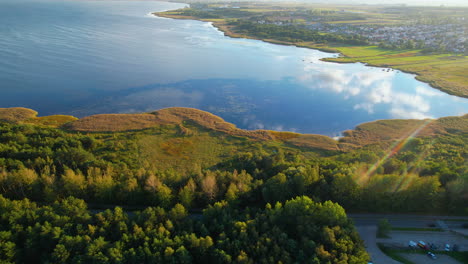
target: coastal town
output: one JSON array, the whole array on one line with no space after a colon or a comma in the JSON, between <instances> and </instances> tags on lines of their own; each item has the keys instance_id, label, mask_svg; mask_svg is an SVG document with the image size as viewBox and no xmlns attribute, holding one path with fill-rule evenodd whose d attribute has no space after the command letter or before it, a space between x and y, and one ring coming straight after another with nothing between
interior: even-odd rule
<instances>
[{"instance_id":1,"label":"coastal town","mask_svg":"<svg viewBox=\"0 0 468 264\"><path fill-rule=\"evenodd\" d=\"M255 15L247 18L252 22L265 25L290 26L304 27L312 31L345 36L353 36L359 39L365 39L369 45L379 45L384 48L397 49L403 48L408 49L423 49L428 52L450 52L464 55L467 51L468 36L466 12L447 14L430 19L426 17L421 19L421 14L402 7L391 8L386 6L376 10L330 9L319 8L289 9L279 7L275 12L266 12L261 15ZM242 6L224 4L216 7L204 4L195 4L197 9L212 13L240 13L244 10L250 10ZM395 18L395 13L399 14Z\"/></svg>"},{"instance_id":2,"label":"coastal town","mask_svg":"<svg viewBox=\"0 0 468 264\"><path fill-rule=\"evenodd\" d=\"M389 25L368 25L364 24L358 25L354 25L350 23L331 23L311 21L301 21L280 19L276 20L266 20L263 19L255 21L259 24L271 24L279 26L303 26L308 29L325 33L330 33L348 36L358 36L367 40L370 45L380 45L387 48L405 48L412 49L416 48L425 49L428 51L440 51L445 52L463 53L467 52L468 33L466 25L460 23L431 25L427 24Z\"/></svg>"},{"instance_id":3,"label":"coastal town","mask_svg":"<svg viewBox=\"0 0 468 264\"><path fill-rule=\"evenodd\" d=\"M372 25L374 26L362 25L331 24L323 23L307 24L308 28L323 32L346 35L357 35L362 36L368 40L371 45L385 45L391 48L401 47L408 48L415 48L430 49L440 51L445 51L457 53L464 53L468 50L466 48L468 37L468 32L465 26L458 24L432 25L416 25L394 26L382 26Z\"/></svg>"}]
</instances>

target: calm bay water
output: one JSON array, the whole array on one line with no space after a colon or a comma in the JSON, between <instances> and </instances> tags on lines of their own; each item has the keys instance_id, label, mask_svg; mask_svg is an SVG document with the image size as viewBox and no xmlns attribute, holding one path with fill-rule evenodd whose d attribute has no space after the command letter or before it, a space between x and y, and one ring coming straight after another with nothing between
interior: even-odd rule
<instances>
[{"instance_id":1,"label":"calm bay water","mask_svg":"<svg viewBox=\"0 0 468 264\"><path fill-rule=\"evenodd\" d=\"M468 113L468 100L448 95L415 80L412 75L354 64L339 64L320 62L320 58L338 55L307 49L269 44L260 41L228 38L208 23L188 20L177 20L154 17L150 12L181 8L185 4L139 1L43 1L1 0L0 8L0 107L22 106L36 109L41 115L70 114L80 117L100 113L116 113L145 112L172 106L195 107L218 115L242 128L255 129L260 128L335 135L360 123L378 119L399 118L433 118Z\"/></svg>"}]
</instances>

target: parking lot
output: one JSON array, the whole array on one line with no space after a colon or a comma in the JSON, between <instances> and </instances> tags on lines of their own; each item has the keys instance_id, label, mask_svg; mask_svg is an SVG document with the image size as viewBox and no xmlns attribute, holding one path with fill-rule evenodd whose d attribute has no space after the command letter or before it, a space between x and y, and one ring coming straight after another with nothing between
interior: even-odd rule
<instances>
[{"instance_id":1,"label":"parking lot","mask_svg":"<svg viewBox=\"0 0 468 264\"><path fill-rule=\"evenodd\" d=\"M417 254L401 253L400 255L406 259L417 264L429 264L433 263L448 264L463 264L456 260L446 255L437 255L437 259L432 259L427 256L428 255L422 254Z\"/></svg>"},{"instance_id":2,"label":"parking lot","mask_svg":"<svg viewBox=\"0 0 468 264\"><path fill-rule=\"evenodd\" d=\"M446 243L452 246L455 244L459 246L459 251L468 251L468 239L465 239L463 236L455 234L449 231L440 232L424 231L393 231L388 235L392 238L382 239L378 239L378 242L380 242L397 247L408 247L409 241L424 241L428 245L432 242L437 248L437 250L443 250Z\"/></svg>"},{"instance_id":3,"label":"parking lot","mask_svg":"<svg viewBox=\"0 0 468 264\"><path fill-rule=\"evenodd\" d=\"M415 249L414 253L408 253L409 241L413 241L417 243L420 241L424 241L426 245L434 244L437 248L436 251L443 251L446 244L449 244L451 249L455 243L458 247L458 251L468 251L468 239L464 238L468 235L467 229L462 229L462 224L468 222L468 217L458 217L455 221L453 217L445 216L431 216L409 215L387 215L365 214L355 214L350 216L353 220L361 237L365 241L366 248L372 259L373 263L383 263L387 264L394 263L401 263L392 259L386 255L377 247L377 243L381 243L388 247L392 247L396 249L405 249L399 254L404 258L416 263L427 264L433 263L448 264L462 264L449 256L435 252L437 259L432 259L426 255L426 251L421 249ZM387 219L393 227L413 228L418 229L436 226L443 229L451 229L458 232L446 231L439 232L435 231L399 231L393 230L388 234L390 238L376 238L377 225L379 220L384 218ZM442 219L450 219L445 221ZM443 223L442 227L439 223Z\"/></svg>"}]
</instances>

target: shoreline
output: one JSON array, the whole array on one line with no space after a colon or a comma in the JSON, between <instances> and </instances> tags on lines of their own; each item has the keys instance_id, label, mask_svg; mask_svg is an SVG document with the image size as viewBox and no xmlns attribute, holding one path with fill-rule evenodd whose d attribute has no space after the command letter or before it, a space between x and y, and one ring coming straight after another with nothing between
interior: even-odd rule
<instances>
[{"instance_id":1,"label":"shoreline","mask_svg":"<svg viewBox=\"0 0 468 264\"><path fill-rule=\"evenodd\" d=\"M278 45L291 46L295 46L295 47L312 49L327 53L336 53L340 54L340 57L325 57L320 59L321 61L341 64L354 63L363 63L365 66L381 68L387 68L400 71L404 73L416 75L413 77L418 81L428 84L432 88L452 96L468 99L468 94L459 93L443 87L435 81L428 80L423 78L421 73L414 71L384 64L375 64L357 59L356 60L348 56L341 51L330 46L326 47L315 47L310 45L270 39L257 38L247 35L240 34L232 32L223 22L215 21L208 19L200 19L195 17L166 14L164 13L176 10L167 10L169 11L155 12L151 13L157 17L161 17L173 19L192 20L206 22L210 23L215 28L224 34L225 36L233 38L240 38L257 40ZM347 59L351 61L340 61L340 59Z\"/></svg>"},{"instance_id":2,"label":"shoreline","mask_svg":"<svg viewBox=\"0 0 468 264\"><path fill-rule=\"evenodd\" d=\"M184 122L191 122L206 129L232 136L247 138L254 141L280 141L301 148L319 149L323 151L339 151L343 152L373 144L378 144L385 147L389 147L391 142L402 142L410 135L415 138L422 137L436 137L449 134L467 133L468 129L468 114L430 119L383 119L366 122L356 125L352 128L341 132L342 136L337 139L331 136L313 133L299 133L287 131L279 131L264 129L251 130L239 128L233 124L212 113L198 109L185 107L172 107L155 110L150 112L127 114L96 114L81 118L65 115L38 116L38 112L30 108L18 107L0 108L0 122L18 124L33 125L56 128L71 132L88 133L118 133L139 131L166 125L179 127L183 133L191 131L184 127Z\"/></svg>"}]
</instances>

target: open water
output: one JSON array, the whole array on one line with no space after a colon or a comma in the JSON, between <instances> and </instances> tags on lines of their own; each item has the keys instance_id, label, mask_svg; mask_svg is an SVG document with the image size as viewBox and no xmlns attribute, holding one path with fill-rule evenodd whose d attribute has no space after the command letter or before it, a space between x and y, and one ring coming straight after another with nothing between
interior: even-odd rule
<instances>
[{"instance_id":1,"label":"open water","mask_svg":"<svg viewBox=\"0 0 468 264\"><path fill-rule=\"evenodd\" d=\"M369 67L361 64L339 64L323 62L318 59L336 55L308 49L270 44L255 40L229 38L208 23L188 20L177 20L155 17L151 12L180 8L186 4L143 1L49 1L1 0L0 5L0 107L24 106L37 110L40 115L69 114L80 117L100 113L118 113L145 112L172 106L195 107L218 115L242 128L253 129L261 128L323 134L334 136L361 123L378 119L401 118L433 118L468 113L468 100L448 95L415 80L413 75L385 69Z\"/></svg>"}]
</instances>

